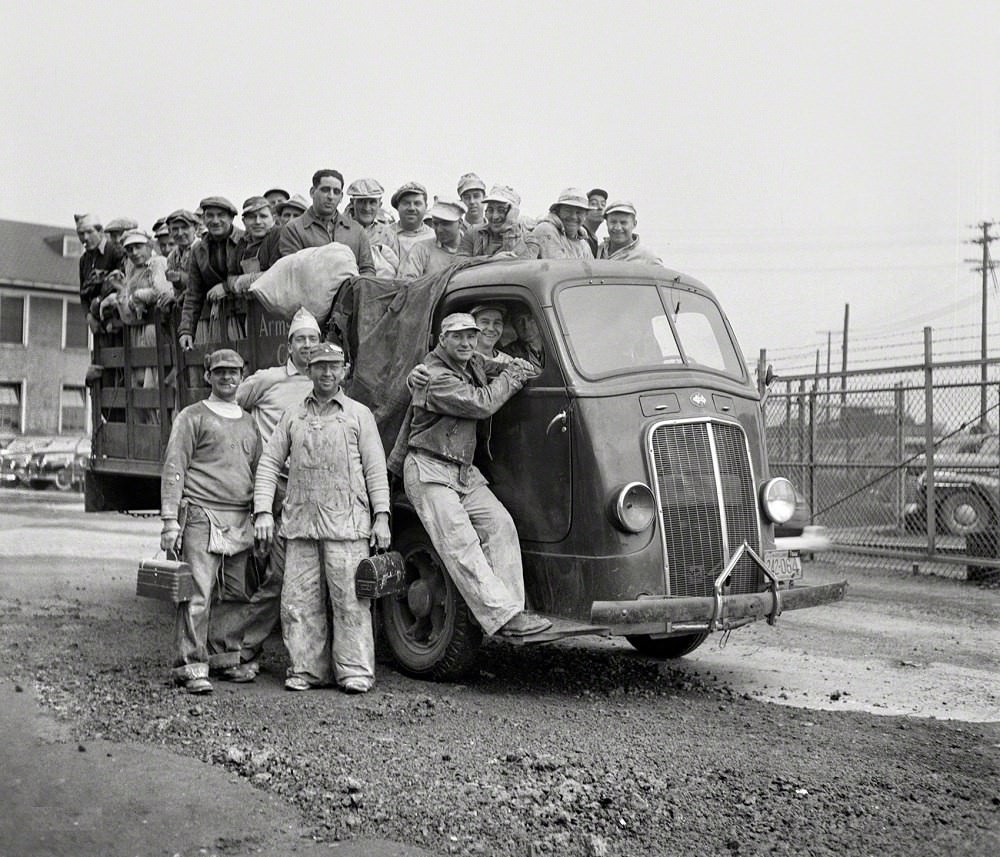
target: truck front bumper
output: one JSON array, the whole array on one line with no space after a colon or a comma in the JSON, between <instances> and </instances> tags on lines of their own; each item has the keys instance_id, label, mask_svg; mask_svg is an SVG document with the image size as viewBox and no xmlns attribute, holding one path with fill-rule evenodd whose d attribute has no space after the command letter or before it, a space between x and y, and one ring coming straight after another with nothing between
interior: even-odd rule
<instances>
[{"instance_id":1,"label":"truck front bumper","mask_svg":"<svg viewBox=\"0 0 1000 857\"><path fill-rule=\"evenodd\" d=\"M714 595L706 596L654 597L631 601L596 601L592 603L590 620L592 624L607 627L611 634L669 634L733 629L765 617L773 625L782 611L808 608L843 600L847 586L847 581L816 586L782 584L768 568L761 557L745 542L714 580ZM739 559L745 555L749 556L760 568L770 585L766 592L728 595L723 593L727 582Z\"/></svg>"}]
</instances>

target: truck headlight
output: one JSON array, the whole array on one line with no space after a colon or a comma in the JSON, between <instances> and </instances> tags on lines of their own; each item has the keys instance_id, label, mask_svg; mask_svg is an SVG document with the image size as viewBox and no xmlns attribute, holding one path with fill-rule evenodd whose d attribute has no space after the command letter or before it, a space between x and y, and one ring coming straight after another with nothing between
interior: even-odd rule
<instances>
[{"instance_id":1,"label":"truck headlight","mask_svg":"<svg viewBox=\"0 0 1000 857\"><path fill-rule=\"evenodd\" d=\"M632 482L621 488L614 497L610 510L610 516L613 524L626 532L639 533L648 528L652 522L656 511L655 499L651 490L648 486L640 482Z\"/></svg>"},{"instance_id":2,"label":"truck headlight","mask_svg":"<svg viewBox=\"0 0 1000 857\"><path fill-rule=\"evenodd\" d=\"M795 491L790 481L783 477L777 477L769 480L761 486L760 493L761 505L766 516L771 522L780 524L789 521L796 510L796 500Z\"/></svg>"}]
</instances>

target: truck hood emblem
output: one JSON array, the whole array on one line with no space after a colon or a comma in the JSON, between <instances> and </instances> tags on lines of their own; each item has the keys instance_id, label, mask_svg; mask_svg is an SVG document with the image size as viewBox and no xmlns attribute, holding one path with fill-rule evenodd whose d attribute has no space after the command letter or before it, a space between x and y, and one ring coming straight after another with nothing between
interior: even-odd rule
<instances>
[{"instance_id":1,"label":"truck hood emblem","mask_svg":"<svg viewBox=\"0 0 1000 857\"><path fill-rule=\"evenodd\" d=\"M704 394L699 393L695 393L690 396L690 401L697 407L704 407L707 403L707 399Z\"/></svg>"}]
</instances>

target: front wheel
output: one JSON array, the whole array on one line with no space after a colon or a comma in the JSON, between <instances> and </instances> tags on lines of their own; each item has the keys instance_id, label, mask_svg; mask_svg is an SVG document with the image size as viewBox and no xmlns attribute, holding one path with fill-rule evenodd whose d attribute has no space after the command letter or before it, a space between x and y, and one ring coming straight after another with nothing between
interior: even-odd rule
<instances>
[{"instance_id":1,"label":"front wheel","mask_svg":"<svg viewBox=\"0 0 1000 857\"><path fill-rule=\"evenodd\" d=\"M69 491L74 487L73 476L71 468L67 467L57 471L55 479L55 485L58 490L64 492Z\"/></svg>"},{"instance_id":2,"label":"front wheel","mask_svg":"<svg viewBox=\"0 0 1000 857\"><path fill-rule=\"evenodd\" d=\"M977 494L970 491L960 491L946 496L939 504L939 519L946 532L952 535L964 536L985 530L990 517L990 510L984 500Z\"/></svg>"},{"instance_id":3,"label":"front wheel","mask_svg":"<svg viewBox=\"0 0 1000 857\"><path fill-rule=\"evenodd\" d=\"M699 647L709 637L709 632L705 632L659 638L653 638L648 635L626 635L627 641L639 652L650 657L661 659L672 659L681 657L690 653Z\"/></svg>"},{"instance_id":4,"label":"front wheel","mask_svg":"<svg viewBox=\"0 0 1000 857\"><path fill-rule=\"evenodd\" d=\"M402 593L382 599L379 605L385 638L394 660L403 672L414 677L442 681L458 680L467 674L475 664L482 639L482 631L449 577L426 532L418 525L404 531L397 540L396 548L405 559L405 576Z\"/></svg>"}]
</instances>

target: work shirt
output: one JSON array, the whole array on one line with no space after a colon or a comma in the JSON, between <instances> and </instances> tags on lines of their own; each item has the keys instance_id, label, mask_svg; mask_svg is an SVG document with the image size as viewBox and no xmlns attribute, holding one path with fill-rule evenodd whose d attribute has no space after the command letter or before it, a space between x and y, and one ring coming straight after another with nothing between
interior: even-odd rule
<instances>
[{"instance_id":1,"label":"work shirt","mask_svg":"<svg viewBox=\"0 0 1000 857\"><path fill-rule=\"evenodd\" d=\"M96 249L84 251L79 260L79 273L81 302L85 308L89 307L92 300L100 295L101 288L107 273L114 270L124 271L125 255L124 250L118 245L113 242L105 235Z\"/></svg>"},{"instance_id":2,"label":"work shirt","mask_svg":"<svg viewBox=\"0 0 1000 857\"><path fill-rule=\"evenodd\" d=\"M413 279L445 269L460 260L457 251L448 251L435 238L415 243L399 267L397 275L400 279Z\"/></svg>"},{"instance_id":3,"label":"work shirt","mask_svg":"<svg viewBox=\"0 0 1000 857\"><path fill-rule=\"evenodd\" d=\"M593 259L593 254L582 230L575 239L568 238L561 220L555 214L549 213L539 221L525 239L530 248L537 248L537 259Z\"/></svg>"},{"instance_id":4,"label":"work shirt","mask_svg":"<svg viewBox=\"0 0 1000 857\"><path fill-rule=\"evenodd\" d=\"M193 246L198 242L196 238L188 247L174 246L166 257L168 272L174 271L180 273L180 280L171 283L174 291L175 299L182 299L183 294L186 290L189 282L189 269Z\"/></svg>"},{"instance_id":5,"label":"work shirt","mask_svg":"<svg viewBox=\"0 0 1000 857\"><path fill-rule=\"evenodd\" d=\"M217 284L226 282L229 270L236 262L240 240L244 235L243 230L232 226L230 233L224 238L217 240L208 235L192 246L189 267L189 280L185 295L178 335L192 335L196 325L206 309L205 298L208 291Z\"/></svg>"},{"instance_id":6,"label":"work shirt","mask_svg":"<svg viewBox=\"0 0 1000 857\"><path fill-rule=\"evenodd\" d=\"M318 218L311 207L308 210L282 227L278 242L279 257L287 256L308 247L320 247L335 242L344 244L350 248L356 259L360 275L375 275L375 269L371 253L369 240L363 228L350 217L336 212L330 221L325 222Z\"/></svg>"},{"instance_id":7,"label":"work shirt","mask_svg":"<svg viewBox=\"0 0 1000 857\"><path fill-rule=\"evenodd\" d=\"M202 401L183 409L174 419L164 459L161 481L161 514L164 519L177 518L179 505L182 499L201 507L221 511L247 511L253 496L253 473L261 451L261 441L252 417L245 412L236 420L218 415Z\"/></svg>"},{"instance_id":8,"label":"work shirt","mask_svg":"<svg viewBox=\"0 0 1000 857\"><path fill-rule=\"evenodd\" d=\"M281 533L287 539L343 540L368 539L374 515L390 511L388 479L384 452L375 419L369 408L350 398L341 390L330 401L322 402L311 391L300 404L285 411L276 425L259 461L254 490L254 509L256 513L271 511L279 473L288 460L288 485L282 514Z\"/></svg>"},{"instance_id":9,"label":"work shirt","mask_svg":"<svg viewBox=\"0 0 1000 857\"><path fill-rule=\"evenodd\" d=\"M640 243L638 234L633 233L631 243L612 251L610 244L610 239L604 239L599 248L596 258L618 261L635 261L653 264L662 264L662 260Z\"/></svg>"},{"instance_id":10,"label":"work shirt","mask_svg":"<svg viewBox=\"0 0 1000 857\"><path fill-rule=\"evenodd\" d=\"M146 318L160 297L173 294L172 286L166 278L167 260L162 256L152 256L147 263L140 265L134 265L126 277L123 289L117 299L119 314L123 322L132 325L145 323Z\"/></svg>"},{"instance_id":11,"label":"work shirt","mask_svg":"<svg viewBox=\"0 0 1000 857\"><path fill-rule=\"evenodd\" d=\"M526 231L521 224L516 222L505 226L499 235L495 235L485 224L474 226L464 233L460 241L458 251L460 255L472 257L489 257L501 252L513 253L517 258L533 258L533 254L526 245L525 240Z\"/></svg>"},{"instance_id":12,"label":"work shirt","mask_svg":"<svg viewBox=\"0 0 1000 857\"><path fill-rule=\"evenodd\" d=\"M387 226L384 233L386 238L385 243L393 249L400 261L400 267L405 260L406 256L417 242L435 237L434 229L424 223L416 230L404 230L400 223L396 222Z\"/></svg>"},{"instance_id":13,"label":"work shirt","mask_svg":"<svg viewBox=\"0 0 1000 857\"><path fill-rule=\"evenodd\" d=\"M284 366L269 367L256 372L242 381L237 389L236 398L237 403L252 415L263 442L268 442L278 421L285 410L301 403L313 386L311 380L299 372L290 358Z\"/></svg>"}]
</instances>

